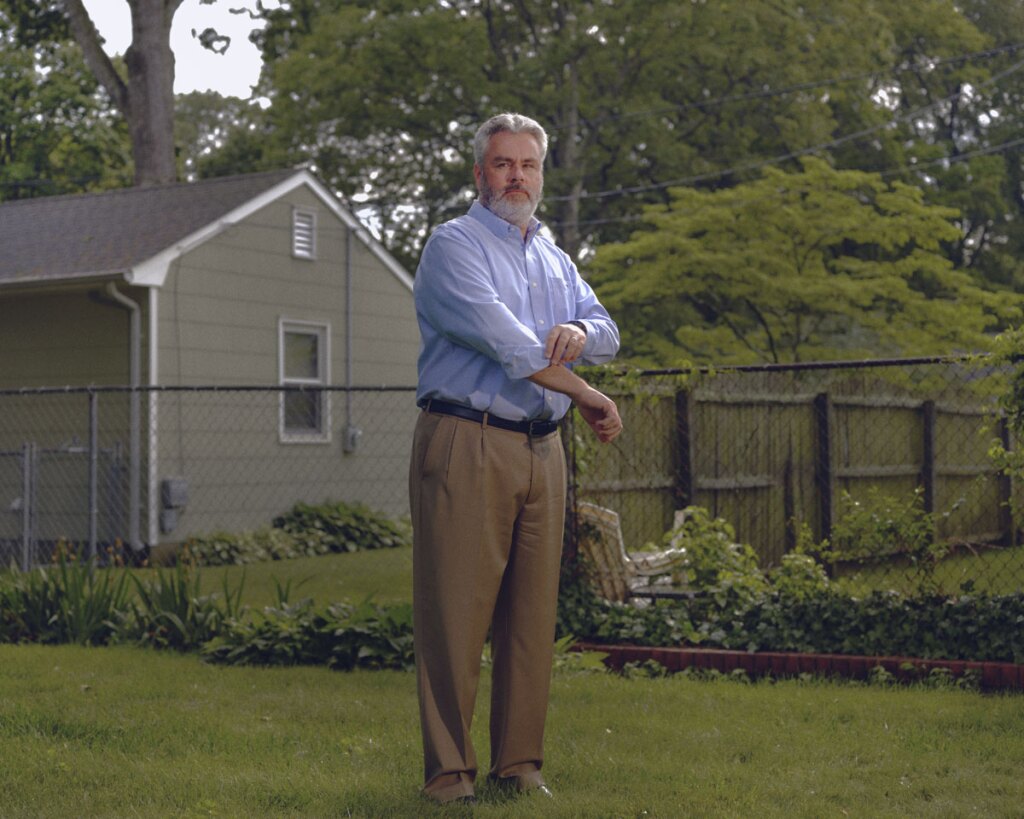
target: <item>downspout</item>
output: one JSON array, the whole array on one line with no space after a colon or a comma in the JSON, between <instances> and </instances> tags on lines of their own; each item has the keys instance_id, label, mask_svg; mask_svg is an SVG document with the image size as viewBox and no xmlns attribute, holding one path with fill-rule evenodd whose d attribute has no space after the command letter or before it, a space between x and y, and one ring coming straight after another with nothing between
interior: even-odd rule
<instances>
[{"instance_id":1,"label":"downspout","mask_svg":"<svg viewBox=\"0 0 1024 819\"><path fill-rule=\"evenodd\" d=\"M361 431L352 424L352 396L354 360L353 347L353 306L352 302L353 290L353 245L354 231L350 227L346 231L345 278L345 423L343 446L344 453L353 453L357 449Z\"/></svg>"},{"instance_id":2,"label":"downspout","mask_svg":"<svg viewBox=\"0 0 1024 819\"><path fill-rule=\"evenodd\" d=\"M129 538L132 549L137 552L142 550L143 546L140 537L141 505L140 501L141 485L141 415L140 411L141 365L141 309L138 304L118 291L115 282L109 282L106 287L106 294L130 312L130 339L129 360L131 393L130 404L129 504Z\"/></svg>"}]
</instances>

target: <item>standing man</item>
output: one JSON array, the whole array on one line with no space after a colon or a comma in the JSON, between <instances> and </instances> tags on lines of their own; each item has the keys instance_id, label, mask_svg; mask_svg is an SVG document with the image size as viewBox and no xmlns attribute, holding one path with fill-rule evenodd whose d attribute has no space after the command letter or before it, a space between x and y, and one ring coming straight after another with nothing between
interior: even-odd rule
<instances>
[{"instance_id":1,"label":"standing man","mask_svg":"<svg viewBox=\"0 0 1024 819\"><path fill-rule=\"evenodd\" d=\"M490 627L493 651L490 776L511 789L550 794L540 773L553 648L566 490L565 460L556 424L573 402L601 442L611 442L623 429L615 403L572 372L574 362L601 363L613 358L619 347L618 329L566 254L542 234L534 215L542 194L547 135L537 121L507 112L484 122L474 137L474 173L479 197L467 214L437 227L425 245L415 280L415 301L422 338L417 403L423 409L416 426L410 470L410 493L414 538L414 627L418 690L425 763L425 795L440 802L473 801L477 763L470 733L483 647Z\"/></svg>"}]
</instances>

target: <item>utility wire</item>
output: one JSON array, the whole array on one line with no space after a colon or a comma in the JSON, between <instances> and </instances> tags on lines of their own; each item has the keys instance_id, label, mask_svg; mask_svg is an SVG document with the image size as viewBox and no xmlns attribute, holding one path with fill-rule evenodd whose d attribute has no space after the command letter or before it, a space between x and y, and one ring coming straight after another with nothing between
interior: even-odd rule
<instances>
[{"instance_id":1,"label":"utility wire","mask_svg":"<svg viewBox=\"0 0 1024 819\"><path fill-rule=\"evenodd\" d=\"M589 122L596 127L608 122L694 110L701 110L731 103L757 100L788 95L794 93L876 78L880 76L880 71L846 75L801 83L774 89L766 89L739 94L722 96L699 101L596 117ZM931 68L1011 53L1024 49L1024 43L1016 43L992 49L932 60L929 64ZM898 66L896 71L910 71L912 66ZM564 130L565 126L555 126L549 129L552 132Z\"/></svg>"},{"instance_id":2,"label":"utility wire","mask_svg":"<svg viewBox=\"0 0 1024 819\"><path fill-rule=\"evenodd\" d=\"M915 119L957 99L962 95L959 91L928 104L898 115L886 122L851 133L826 142L789 152L781 155L704 173L653 184L632 186L590 193L583 193L576 197L567 196L549 197L550 201L598 199L657 190L675 186L690 185L731 175L759 169L840 146L892 127L901 122ZM979 83L978 88L992 84L1024 68L1023 60Z\"/></svg>"},{"instance_id":3,"label":"utility wire","mask_svg":"<svg viewBox=\"0 0 1024 819\"><path fill-rule=\"evenodd\" d=\"M1001 153L1024 145L1024 136L995 145L983 147L951 156L947 155L908 165L902 165L872 172L884 177L890 177L910 171L915 172L929 167L946 164L953 164L977 157ZM550 228L573 224L581 227L611 224L641 223L645 221L642 214L632 214L617 218L607 218L581 221L573 223L554 221L545 222ZM767 195L743 200L739 204L748 204L772 199L790 192L786 189L780 189ZM686 213L689 211L679 208L673 208L672 213Z\"/></svg>"}]
</instances>

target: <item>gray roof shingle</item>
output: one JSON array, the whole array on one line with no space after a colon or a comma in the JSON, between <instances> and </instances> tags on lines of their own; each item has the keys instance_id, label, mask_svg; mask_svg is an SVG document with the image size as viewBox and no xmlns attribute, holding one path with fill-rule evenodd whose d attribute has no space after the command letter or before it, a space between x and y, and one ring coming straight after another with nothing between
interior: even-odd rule
<instances>
[{"instance_id":1,"label":"gray roof shingle","mask_svg":"<svg viewBox=\"0 0 1024 819\"><path fill-rule=\"evenodd\" d=\"M128 270L296 174L296 169L209 179L198 182L115 190L87 194L36 198L0 203L0 284L26 280L51 281L114 273Z\"/></svg>"}]
</instances>

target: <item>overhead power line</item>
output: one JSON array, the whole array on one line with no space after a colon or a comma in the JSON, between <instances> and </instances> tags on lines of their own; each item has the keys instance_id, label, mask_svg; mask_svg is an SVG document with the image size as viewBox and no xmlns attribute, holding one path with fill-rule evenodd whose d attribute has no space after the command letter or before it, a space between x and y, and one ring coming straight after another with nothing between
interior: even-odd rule
<instances>
[{"instance_id":1,"label":"overhead power line","mask_svg":"<svg viewBox=\"0 0 1024 819\"><path fill-rule=\"evenodd\" d=\"M597 199L638 193L678 186L691 185L731 175L760 169L804 156L816 154L865 137L892 127L901 122L915 119L959 98L959 91L924 106L902 113L883 123L856 131L829 141L799 149L776 156L726 168L662 182L613 189L589 193L583 193L575 197L566 196L550 197L550 201L564 201L572 199ZM978 87L988 86L1024 68L1024 61L1020 61L980 83Z\"/></svg>"},{"instance_id":2,"label":"overhead power line","mask_svg":"<svg viewBox=\"0 0 1024 819\"><path fill-rule=\"evenodd\" d=\"M675 113L690 110L701 110L728 104L785 96L796 93L877 78L879 77L879 71L851 74L800 83L778 88L770 88L738 94L719 96L698 101L625 112L596 117L588 121L595 127L609 122ZM1024 50L1024 43L1014 43L991 49L930 60L930 67L958 64L978 59L983 59ZM554 132L564 130L564 126L553 126L550 130ZM896 67L904 71L911 70L912 66Z\"/></svg>"}]
</instances>

